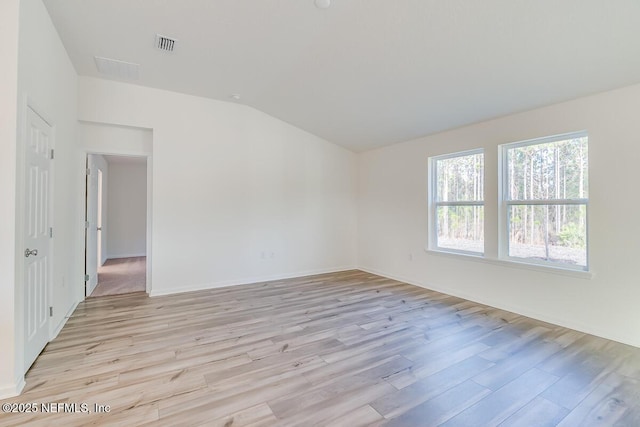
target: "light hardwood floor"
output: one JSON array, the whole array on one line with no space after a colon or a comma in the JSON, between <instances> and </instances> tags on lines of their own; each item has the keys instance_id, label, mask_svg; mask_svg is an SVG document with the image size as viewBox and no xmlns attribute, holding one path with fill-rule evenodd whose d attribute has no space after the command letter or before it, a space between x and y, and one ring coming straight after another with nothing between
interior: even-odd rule
<instances>
[{"instance_id":1,"label":"light hardwood floor","mask_svg":"<svg viewBox=\"0 0 640 427\"><path fill-rule=\"evenodd\" d=\"M418 426L640 426L640 350L625 345L359 271L338 273L154 298L141 294L94 298L81 303L58 337L49 344L27 375L27 387L21 396L3 402L54 402L110 406L110 413L0 414L0 425L131 425L294 426L328 425L353 427L363 425Z\"/></svg>"}]
</instances>

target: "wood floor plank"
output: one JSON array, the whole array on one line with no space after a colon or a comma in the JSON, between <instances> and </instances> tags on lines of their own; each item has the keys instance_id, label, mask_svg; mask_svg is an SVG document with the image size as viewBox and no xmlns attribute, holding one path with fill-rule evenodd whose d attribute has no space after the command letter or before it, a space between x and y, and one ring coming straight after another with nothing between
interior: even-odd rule
<instances>
[{"instance_id":1,"label":"wood floor plank","mask_svg":"<svg viewBox=\"0 0 640 427\"><path fill-rule=\"evenodd\" d=\"M27 384L22 395L0 403L44 403L110 405L110 412L84 414L61 412L44 414L0 412L0 426L166 425L263 426L357 426L361 425L444 426L640 426L640 349L361 271L349 271L150 298L140 293L87 299L79 305L57 338L47 346L25 377Z\"/></svg>"},{"instance_id":2,"label":"wood floor plank","mask_svg":"<svg viewBox=\"0 0 640 427\"><path fill-rule=\"evenodd\" d=\"M466 381L458 385L417 406L412 408L386 423L385 426L435 426L441 424L480 400L491 393L491 390L483 387L471 381ZM476 425L485 425L483 424L473 424Z\"/></svg>"},{"instance_id":3,"label":"wood floor plank","mask_svg":"<svg viewBox=\"0 0 640 427\"><path fill-rule=\"evenodd\" d=\"M554 384L542 393L542 397L570 410L574 409L584 398L588 395L615 369L619 362L593 357L585 359L582 363L574 364L559 381Z\"/></svg>"},{"instance_id":4,"label":"wood floor plank","mask_svg":"<svg viewBox=\"0 0 640 427\"><path fill-rule=\"evenodd\" d=\"M397 417L426 401L433 398L466 381L472 377L492 366L493 363L476 356L474 356L452 365L445 369L419 380L414 383L395 392L384 396L371 403L372 407L386 418L392 418Z\"/></svg>"},{"instance_id":5,"label":"wood floor plank","mask_svg":"<svg viewBox=\"0 0 640 427\"><path fill-rule=\"evenodd\" d=\"M501 360L492 367L473 378L477 383L493 390L498 390L506 384L522 375L527 371L550 356L558 352L560 348L557 344L543 341L535 341L532 343L528 343L526 347L516 353L515 357L511 357Z\"/></svg>"},{"instance_id":6,"label":"wood floor plank","mask_svg":"<svg viewBox=\"0 0 640 427\"><path fill-rule=\"evenodd\" d=\"M283 419L280 424L284 426L300 426L325 425L330 424L337 419L357 410L361 407L387 393L392 392L394 388L389 384L383 381L365 384L346 390L344 394L335 396L306 407L304 411L298 411Z\"/></svg>"},{"instance_id":7,"label":"wood floor plank","mask_svg":"<svg viewBox=\"0 0 640 427\"><path fill-rule=\"evenodd\" d=\"M207 420L204 425L215 427L246 427L271 426L277 423L277 419L273 414L267 403L262 403L241 411L223 417L216 420Z\"/></svg>"},{"instance_id":8,"label":"wood floor plank","mask_svg":"<svg viewBox=\"0 0 640 427\"><path fill-rule=\"evenodd\" d=\"M533 426L540 427L555 427L570 411L541 397L537 397L528 404L512 415L499 425L502 427L529 427Z\"/></svg>"},{"instance_id":9,"label":"wood floor plank","mask_svg":"<svg viewBox=\"0 0 640 427\"><path fill-rule=\"evenodd\" d=\"M606 377L583 401L562 420L558 425L564 427L580 425L585 427L598 426L637 426L630 421L640 419L637 408L640 397L640 380L626 377L614 372Z\"/></svg>"},{"instance_id":10,"label":"wood floor plank","mask_svg":"<svg viewBox=\"0 0 640 427\"><path fill-rule=\"evenodd\" d=\"M367 404L354 410L331 421L326 424L327 427L361 427L370 426L378 422L383 420L383 417Z\"/></svg>"},{"instance_id":11,"label":"wood floor plank","mask_svg":"<svg viewBox=\"0 0 640 427\"><path fill-rule=\"evenodd\" d=\"M411 366L411 362L399 356L396 356L382 364L362 371L355 375L347 375L339 377L334 377L328 380L314 383L311 383L309 388L303 392L292 396L288 395L268 402L274 413L280 418L286 418L292 414L303 410L307 407L318 404L320 402L349 393L349 390L360 388L365 388L366 385L373 385L377 383L382 383L385 377L393 373Z\"/></svg>"},{"instance_id":12,"label":"wood floor plank","mask_svg":"<svg viewBox=\"0 0 640 427\"><path fill-rule=\"evenodd\" d=\"M498 390L492 393L474 405L442 424L447 427L477 425L488 426L497 426L515 412L522 408L552 384L557 381L557 377L534 368L533 368Z\"/></svg>"},{"instance_id":13,"label":"wood floor plank","mask_svg":"<svg viewBox=\"0 0 640 427\"><path fill-rule=\"evenodd\" d=\"M246 391L220 398L220 394L211 392L205 395L165 407L161 406L159 411L160 418L163 422L184 423L186 413L195 420L205 416L209 419L220 418L265 402L278 397L293 393L299 393L306 389L308 385L307 381L301 376L291 376L276 382L258 386Z\"/></svg>"}]
</instances>

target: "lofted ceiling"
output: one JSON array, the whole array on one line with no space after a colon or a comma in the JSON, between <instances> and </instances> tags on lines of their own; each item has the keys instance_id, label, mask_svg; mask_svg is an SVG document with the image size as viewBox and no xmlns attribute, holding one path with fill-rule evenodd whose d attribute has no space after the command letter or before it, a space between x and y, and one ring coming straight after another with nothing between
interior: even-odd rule
<instances>
[{"instance_id":1,"label":"lofted ceiling","mask_svg":"<svg viewBox=\"0 0 640 427\"><path fill-rule=\"evenodd\" d=\"M245 104L355 151L361 151L528 109L640 82L640 0L333 0L329 9L316 8L312 0L43 0L79 75L106 77L97 70L94 56L140 64L137 84ZM154 48L156 33L179 39L174 52L166 53ZM231 98L232 93L242 96L238 101Z\"/></svg>"}]
</instances>

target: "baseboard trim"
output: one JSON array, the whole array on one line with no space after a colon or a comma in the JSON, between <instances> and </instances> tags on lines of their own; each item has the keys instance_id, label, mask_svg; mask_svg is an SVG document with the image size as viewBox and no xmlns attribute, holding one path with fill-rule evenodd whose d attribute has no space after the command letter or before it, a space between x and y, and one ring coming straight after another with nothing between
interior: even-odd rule
<instances>
[{"instance_id":1,"label":"baseboard trim","mask_svg":"<svg viewBox=\"0 0 640 427\"><path fill-rule=\"evenodd\" d=\"M543 313L536 312L525 307L508 304L497 304L493 301L486 300L448 287L429 282L421 283L409 278L384 272L373 268L361 266L357 268L362 271L384 277L445 294L465 299L474 302L507 311L545 322L560 326L574 330L614 341L631 346L640 348L640 342L637 337L633 338L612 333L577 322L565 319L558 318L554 316Z\"/></svg>"},{"instance_id":2,"label":"baseboard trim","mask_svg":"<svg viewBox=\"0 0 640 427\"><path fill-rule=\"evenodd\" d=\"M0 387L0 400L3 399L15 397L20 395L26 384L23 375L13 384L5 385Z\"/></svg>"},{"instance_id":3,"label":"baseboard trim","mask_svg":"<svg viewBox=\"0 0 640 427\"><path fill-rule=\"evenodd\" d=\"M152 289L149 295L151 297L206 290L259 283L271 281L289 279L322 274L334 273L358 269L354 266L339 267L323 269L303 271L299 272L274 275L245 278L236 280L229 280L211 283L194 285L179 288L175 288L156 290Z\"/></svg>"}]
</instances>

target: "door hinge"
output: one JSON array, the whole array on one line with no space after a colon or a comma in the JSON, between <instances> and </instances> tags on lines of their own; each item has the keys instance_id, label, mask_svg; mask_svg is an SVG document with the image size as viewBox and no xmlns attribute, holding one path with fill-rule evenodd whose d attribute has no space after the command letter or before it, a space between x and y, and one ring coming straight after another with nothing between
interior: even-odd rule
<instances>
[{"instance_id":1,"label":"door hinge","mask_svg":"<svg viewBox=\"0 0 640 427\"><path fill-rule=\"evenodd\" d=\"M91 169L87 168L86 171L86 175L89 176L91 172Z\"/></svg>"},{"instance_id":2,"label":"door hinge","mask_svg":"<svg viewBox=\"0 0 640 427\"><path fill-rule=\"evenodd\" d=\"M49 316L52 317L53 317L53 308L51 305L49 308Z\"/></svg>"},{"instance_id":3,"label":"door hinge","mask_svg":"<svg viewBox=\"0 0 640 427\"><path fill-rule=\"evenodd\" d=\"M54 159L54 149L51 149L50 152L50 159Z\"/></svg>"},{"instance_id":4,"label":"door hinge","mask_svg":"<svg viewBox=\"0 0 640 427\"><path fill-rule=\"evenodd\" d=\"M84 279L85 282L87 282L91 279L90 278L88 274L85 274Z\"/></svg>"},{"instance_id":5,"label":"door hinge","mask_svg":"<svg viewBox=\"0 0 640 427\"><path fill-rule=\"evenodd\" d=\"M51 226L49 229L49 235L51 239L53 236L53 229Z\"/></svg>"},{"instance_id":6,"label":"door hinge","mask_svg":"<svg viewBox=\"0 0 640 427\"><path fill-rule=\"evenodd\" d=\"M89 221L85 221L85 225L84 228L87 229L88 229L90 225Z\"/></svg>"}]
</instances>

